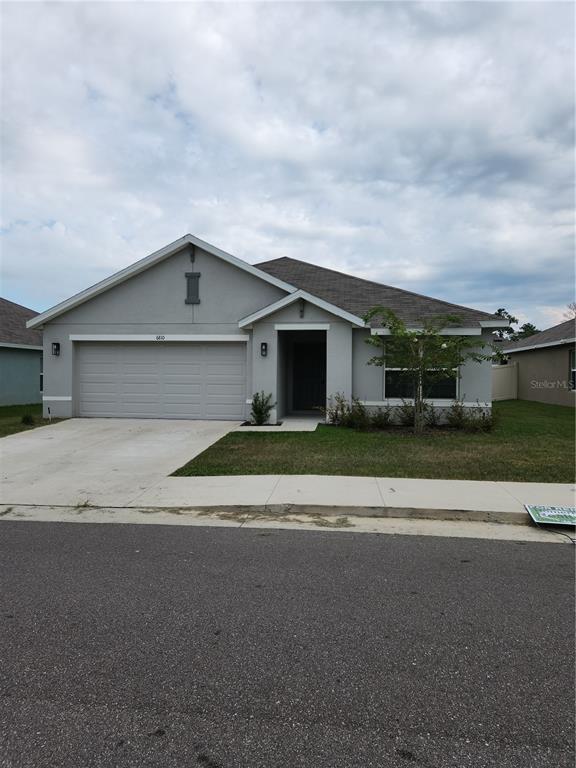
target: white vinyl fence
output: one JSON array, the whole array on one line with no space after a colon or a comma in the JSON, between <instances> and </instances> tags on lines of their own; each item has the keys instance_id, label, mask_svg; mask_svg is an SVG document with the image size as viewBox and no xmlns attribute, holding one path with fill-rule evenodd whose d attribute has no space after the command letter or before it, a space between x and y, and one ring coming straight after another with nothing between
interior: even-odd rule
<instances>
[{"instance_id":1,"label":"white vinyl fence","mask_svg":"<svg viewBox=\"0 0 576 768\"><path fill-rule=\"evenodd\" d=\"M517 363L509 363L505 365L492 365L492 397L493 401L514 399L517 399L518 393L518 368Z\"/></svg>"}]
</instances>

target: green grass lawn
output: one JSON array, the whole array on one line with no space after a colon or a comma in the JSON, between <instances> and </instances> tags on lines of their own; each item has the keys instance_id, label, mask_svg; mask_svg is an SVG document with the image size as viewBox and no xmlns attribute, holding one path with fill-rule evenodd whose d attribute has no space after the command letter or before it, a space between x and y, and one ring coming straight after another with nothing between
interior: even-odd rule
<instances>
[{"instance_id":1,"label":"green grass lawn","mask_svg":"<svg viewBox=\"0 0 576 768\"><path fill-rule=\"evenodd\" d=\"M48 420L42 418L42 404L28 404L26 405L0 406L0 437L6 436L31 429L48 424ZM34 422L32 425L22 424L22 415L29 414L33 417ZM53 419L53 423L57 420Z\"/></svg>"},{"instance_id":2,"label":"green grass lawn","mask_svg":"<svg viewBox=\"0 0 576 768\"><path fill-rule=\"evenodd\" d=\"M474 434L442 430L419 437L404 431L363 432L322 425L315 432L301 433L276 433L234 432L226 436L173 474L179 476L276 474L313 474L542 482L573 482L575 451L574 444L574 409L524 401L507 401L493 404L497 422L493 432Z\"/></svg>"}]
</instances>

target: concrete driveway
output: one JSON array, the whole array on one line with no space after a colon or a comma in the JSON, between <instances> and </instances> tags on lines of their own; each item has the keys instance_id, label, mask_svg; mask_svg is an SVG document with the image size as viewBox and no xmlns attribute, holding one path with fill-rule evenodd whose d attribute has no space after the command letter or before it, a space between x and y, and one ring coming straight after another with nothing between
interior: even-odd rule
<instances>
[{"instance_id":1,"label":"concrete driveway","mask_svg":"<svg viewBox=\"0 0 576 768\"><path fill-rule=\"evenodd\" d=\"M0 500L1 504L66 505L91 504L117 506L128 505L176 469L238 426L237 422L135 419L72 419L57 424L5 437L0 442L1 481Z\"/></svg>"}]
</instances>

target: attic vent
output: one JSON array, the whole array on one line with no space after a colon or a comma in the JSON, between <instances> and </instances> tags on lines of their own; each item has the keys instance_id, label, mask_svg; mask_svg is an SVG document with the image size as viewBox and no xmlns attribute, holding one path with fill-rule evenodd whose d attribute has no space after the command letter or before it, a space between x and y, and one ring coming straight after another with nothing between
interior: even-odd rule
<instances>
[{"instance_id":1,"label":"attic vent","mask_svg":"<svg viewBox=\"0 0 576 768\"><path fill-rule=\"evenodd\" d=\"M199 280L201 276L201 273L192 272L190 273L185 273L187 284L187 295L185 301L186 304L200 304L199 291Z\"/></svg>"}]
</instances>

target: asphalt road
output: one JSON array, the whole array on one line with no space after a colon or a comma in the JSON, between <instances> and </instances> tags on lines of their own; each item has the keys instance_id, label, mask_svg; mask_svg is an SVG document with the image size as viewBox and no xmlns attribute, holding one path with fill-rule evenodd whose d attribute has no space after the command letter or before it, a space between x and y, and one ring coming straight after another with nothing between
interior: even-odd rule
<instances>
[{"instance_id":1,"label":"asphalt road","mask_svg":"<svg viewBox=\"0 0 576 768\"><path fill-rule=\"evenodd\" d=\"M277 768L426 767L573 768L573 546L362 534L185 527L32 523L0 522L0 766L13 768L42 767Z\"/></svg>"}]
</instances>

